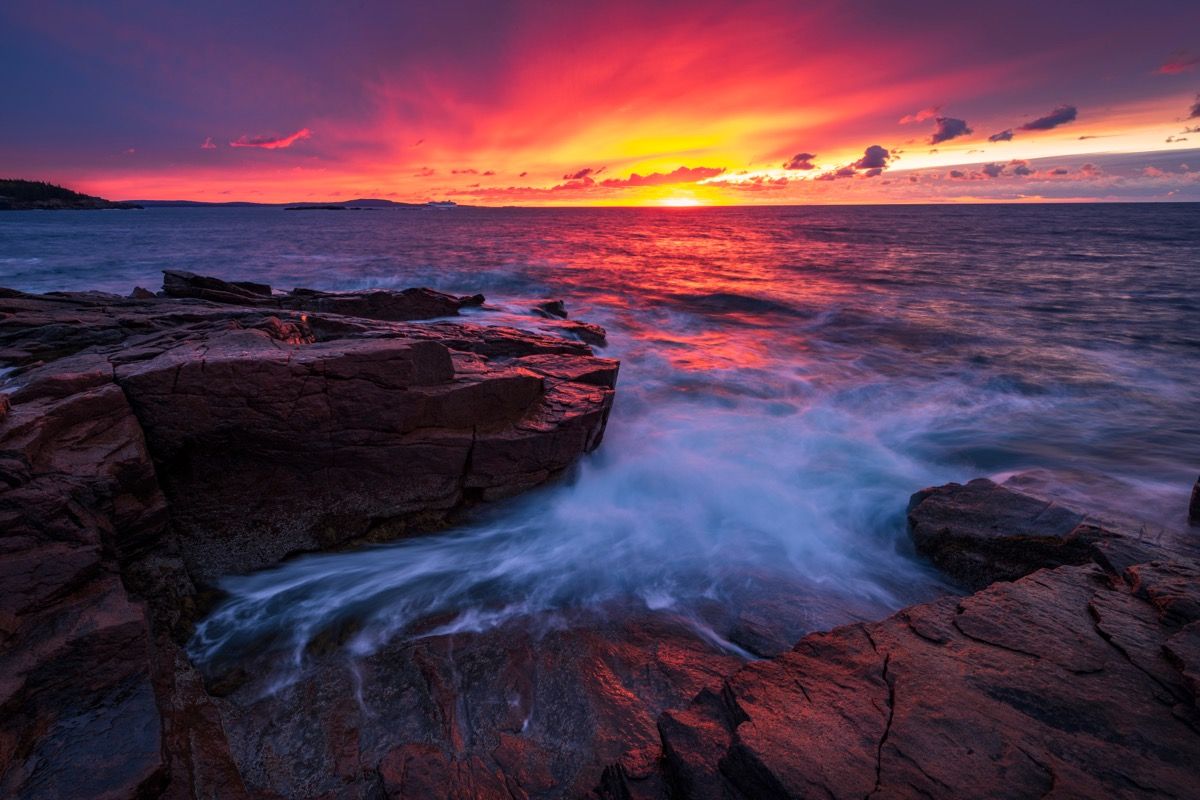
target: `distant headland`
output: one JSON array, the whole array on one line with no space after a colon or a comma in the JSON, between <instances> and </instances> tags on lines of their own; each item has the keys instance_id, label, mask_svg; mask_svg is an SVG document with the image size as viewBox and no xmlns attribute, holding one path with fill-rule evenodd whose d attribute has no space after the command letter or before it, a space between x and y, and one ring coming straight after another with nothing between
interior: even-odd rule
<instances>
[{"instance_id":1,"label":"distant headland","mask_svg":"<svg viewBox=\"0 0 1200 800\"><path fill-rule=\"evenodd\" d=\"M0 210L58 210L174 208L211 207L243 207L284 208L288 210L369 210L387 208L410 209L447 209L464 207L452 201L430 201L422 203L400 202L375 198L361 198L344 201L322 202L264 203L244 201L210 202L191 200L145 200L113 201L80 193L48 182L16 179L0 179Z\"/></svg>"},{"instance_id":2,"label":"distant headland","mask_svg":"<svg viewBox=\"0 0 1200 800\"><path fill-rule=\"evenodd\" d=\"M76 192L60 186L44 182L15 179L0 179L0 210L85 210L108 209L134 209L142 207L136 204L125 202L116 202Z\"/></svg>"}]
</instances>

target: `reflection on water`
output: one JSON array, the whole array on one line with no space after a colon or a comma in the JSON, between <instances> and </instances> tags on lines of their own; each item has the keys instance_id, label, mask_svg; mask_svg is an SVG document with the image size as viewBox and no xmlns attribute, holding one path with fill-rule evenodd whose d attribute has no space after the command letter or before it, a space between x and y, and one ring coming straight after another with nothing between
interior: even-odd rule
<instances>
[{"instance_id":1,"label":"reflection on water","mask_svg":"<svg viewBox=\"0 0 1200 800\"><path fill-rule=\"evenodd\" d=\"M426 285L460 294L481 291L517 316L537 298L564 297L572 316L607 326L612 356L623 359L618 399L605 445L566 482L498 507L455 533L360 551L301 558L259 574L226 579L230 600L200 627L192 651L201 659L233 659L268 642L298 658L309 638L333 627L349 628L348 648L366 652L390 637L482 628L517 615L533 624L563 624L564 614L629 605L679 615L728 648L731 622L712 609L756 608L787 631L890 610L936 591L935 578L907 553L902 514L909 493L930 483L1041 468L1074 496L1166 522L1179 518L1200 460L1200 436L1194 423L1199 377L1200 208L1164 206L602 210L471 210L298 216L271 209L161 210L121 214L10 214L0 220L0 284L33 290L157 286L162 267L325 289ZM765 613L761 604L787 596L792 614ZM484 311L474 319L511 322L522 317Z\"/></svg>"}]
</instances>

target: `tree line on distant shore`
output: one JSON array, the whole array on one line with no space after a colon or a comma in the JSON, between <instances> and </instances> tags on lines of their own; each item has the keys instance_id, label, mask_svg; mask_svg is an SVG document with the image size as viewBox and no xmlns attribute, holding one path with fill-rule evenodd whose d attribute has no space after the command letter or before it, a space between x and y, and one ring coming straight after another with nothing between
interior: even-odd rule
<instances>
[{"instance_id":1,"label":"tree line on distant shore","mask_svg":"<svg viewBox=\"0 0 1200 800\"><path fill-rule=\"evenodd\" d=\"M47 182L16 179L0 179L0 210L33 210L139 208L136 204L113 202L105 199L84 194Z\"/></svg>"}]
</instances>

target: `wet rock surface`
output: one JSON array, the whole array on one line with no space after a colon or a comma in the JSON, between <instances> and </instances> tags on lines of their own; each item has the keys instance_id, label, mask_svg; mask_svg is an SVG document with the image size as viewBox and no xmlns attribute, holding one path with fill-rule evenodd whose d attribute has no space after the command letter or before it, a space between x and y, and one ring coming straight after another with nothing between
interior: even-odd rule
<instances>
[{"instance_id":1,"label":"wet rock surface","mask_svg":"<svg viewBox=\"0 0 1200 800\"><path fill-rule=\"evenodd\" d=\"M1194 618L1172 615L1153 601L1154 588L1163 586L1162 564L1152 563L1115 577L1094 565L1043 570L1012 583L998 583L965 599L952 598L911 608L881 623L851 626L804 638L791 653L746 667L684 709L667 713L660 719L669 776L683 797L1031 797L1052 794L1077 797L1186 797L1195 790L1200 752L1200 722L1186 669L1167 655L1168 642L1184 650ZM1187 589L1185 603L1200 594L1200 573L1193 562L1169 570Z\"/></svg>"},{"instance_id":2,"label":"wet rock surface","mask_svg":"<svg viewBox=\"0 0 1200 800\"><path fill-rule=\"evenodd\" d=\"M914 541L966 581L977 582L991 568L998 581L972 595L913 606L879 623L856 624L805 637L788 653L747 666L701 692L689 705L661 715L665 777L673 797L702 798L889 797L1186 797L1200 781L1200 714L1196 702L1200 569L1188 538L1147 541L1141 531L1089 523L1087 516L982 480L925 490L914 495L909 516ZM1145 556L1142 563L1120 566L1112 554Z\"/></svg>"},{"instance_id":3,"label":"wet rock surface","mask_svg":"<svg viewBox=\"0 0 1200 800\"><path fill-rule=\"evenodd\" d=\"M406 324L394 321L448 315L483 298L454 298L427 290L347 296L297 292L273 301L269 287L167 273L165 297L124 298L97 293L31 295L0 289L0 363L9 371L0 394L0 690L0 795L26 797L238 796L248 788L226 737L218 708L180 648L195 617L211 603L202 587L219 574L251 570L298 552L403 536L444 525L450 515L477 502L507 496L552 479L601 441L613 395L618 363L594 357L580 341L510 329L455 323Z\"/></svg>"},{"instance_id":4,"label":"wet rock surface","mask_svg":"<svg viewBox=\"0 0 1200 800\"><path fill-rule=\"evenodd\" d=\"M655 720L664 707L679 704L742 663L740 659L701 640L681 620L641 613L610 621L590 617L539 632L520 622L482 633L438 636L390 644L370 655L352 660L336 648L316 660L299 680L273 692L263 691L270 679L253 678L216 702L242 777L253 791L291 796L352 796L377 791L396 797L548 798L590 796L606 770L614 769L662 793L666 788L658 771L660 742Z\"/></svg>"}]
</instances>

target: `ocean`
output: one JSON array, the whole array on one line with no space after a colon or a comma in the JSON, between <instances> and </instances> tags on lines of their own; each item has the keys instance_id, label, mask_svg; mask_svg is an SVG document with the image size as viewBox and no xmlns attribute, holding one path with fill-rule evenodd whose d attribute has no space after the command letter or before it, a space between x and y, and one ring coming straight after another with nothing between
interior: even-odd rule
<instances>
[{"instance_id":1,"label":"ocean","mask_svg":"<svg viewBox=\"0 0 1200 800\"><path fill-rule=\"evenodd\" d=\"M190 651L199 662L234 657L269 640L298 665L312 636L336 620L355 620L348 652L364 654L400 637L483 630L501 624L573 625L589 613L662 613L688 620L705 639L748 658L758 654L731 640L723 610L786 597L789 613L757 615L783 639L850 620L877 617L950 588L912 552L904 528L909 494L932 484L1029 472L1028 483L1087 507L1126 513L1163 527L1181 524L1200 462L1200 208L1196 204L738 208L393 210L289 213L277 208L163 208L117 212L0 213L0 286L29 291L158 289L163 269L329 290L423 286L460 294L484 293L495 310L472 312L472 321L521 325L534 301L561 297L572 317L601 324L610 332L602 354L622 360L617 399L604 444L565 479L520 498L488 507L454 531L356 551L305 556L259 573L225 578L227 601L199 626Z\"/></svg>"}]
</instances>

